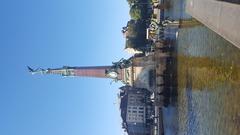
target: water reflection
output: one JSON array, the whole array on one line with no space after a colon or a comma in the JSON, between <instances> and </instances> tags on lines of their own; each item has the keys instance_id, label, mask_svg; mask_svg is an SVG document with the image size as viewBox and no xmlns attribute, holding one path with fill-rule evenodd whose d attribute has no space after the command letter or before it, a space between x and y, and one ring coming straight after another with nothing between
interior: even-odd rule
<instances>
[{"instance_id":1,"label":"water reflection","mask_svg":"<svg viewBox=\"0 0 240 135\"><path fill-rule=\"evenodd\" d=\"M237 65L232 64L234 63L224 62L224 64L221 60L213 59L212 59L208 57L201 57L183 56L179 55L178 58L179 63L178 70L178 77L182 79L178 79L179 88L185 88L188 83L189 80L191 80L190 84L192 89L202 90L206 89L211 90L215 90L218 86L219 84L226 83L226 82L234 86L238 86L240 79L240 67Z\"/></svg>"},{"instance_id":2,"label":"water reflection","mask_svg":"<svg viewBox=\"0 0 240 135\"><path fill-rule=\"evenodd\" d=\"M177 66L178 98L177 103L178 117L178 134L183 135L191 134L200 135L210 135L214 134L223 135L229 134L236 135L240 132L240 91L240 51L225 40L207 28L202 26L197 26L199 27L180 29L177 47Z\"/></svg>"}]
</instances>

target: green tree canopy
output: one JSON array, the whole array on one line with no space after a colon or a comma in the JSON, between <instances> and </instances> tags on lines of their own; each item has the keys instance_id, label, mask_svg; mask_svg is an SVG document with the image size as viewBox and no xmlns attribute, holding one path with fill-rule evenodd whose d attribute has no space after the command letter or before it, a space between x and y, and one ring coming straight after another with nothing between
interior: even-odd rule
<instances>
[{"instance_id":1,"label":"green tree canopy","mask_svg":"<svg viewBox=\"0 0 240 135\"><path fill-rule=\"evenodd\" d=\"M128 4L131 6L135 4L141 3L145 3L149 2L149 4L153 1L158 1L156 0L127 0Z\"/></svg>"},{"instance_id":2,"label":"green tree canopy","mask_svg":"<svg viewBox=\"0 0 240 135\"><path fill-rule=\"evenodd\" d=\"M142 19L143 13L143 11L140 6L134 5L132 6L131 7L129 13L131 17L133 20L137 20Z\"/></svg>"},{"instance_id":3,"label":"green tree canopy","mask_svg":"<svg viewBox=\"0 0 240 135\"><path fill-rule=\"evenodd\" d=\"M146 22L142 20L136 20L138 21L131 19L132 20L128 21L127 25L128 37L140 37L138 36L144 37L146 34Z\"/></svg>"},{"instance_id":4,"label":"green tree canopy","mask_svg":"<svg viewBox=\"0 0 240 135\"><path fill-rule=\"evenodd\" d=\"M144 51L145 44L146 44L145 40L140 39L137 37L130 37L132 38L127 38L126 41L125 48L133 48L134 50L143 51Z\"/></svg>"},{"instance_id":5,"label":"green tree canopy","mask_svg":"<svg viewBox=\"0 0 240 135\"><path fill-rule=\"evenodd\" d=\"M133 4L138 2L138 0L127 0L128 3L131 7L132 5Z\"/></svg>"},{"instance_id":6,"label":"green tree canopy","mask_svg":"<svg viewBox=\"0 0 240 135\"><path fill-rule=\"evenodd\" d=\"M138 33L137 24L135 20L132 20L128 21L127 25L128 37L136 37Z\"/></svg>"},{"instance_id":7,"label":"green tree canopy","mask_svg":"<svg viewBox=\"0 0 240 135\"><path fill-rule=\"evenodd\" d=\"M150 0L127 0L130 6L130 10L129 13L131 17L131 19L127 24L126 43L126 48L132 48L136 50L143 51L144 51L147 42L146 37L146 29L147 25L148 25L146 20L150 17L148 13L149 8L148 7L149 5L147 4L141 4L144 3L148 3L148 1L150 5Z\"/></svg>"}]
</instances>

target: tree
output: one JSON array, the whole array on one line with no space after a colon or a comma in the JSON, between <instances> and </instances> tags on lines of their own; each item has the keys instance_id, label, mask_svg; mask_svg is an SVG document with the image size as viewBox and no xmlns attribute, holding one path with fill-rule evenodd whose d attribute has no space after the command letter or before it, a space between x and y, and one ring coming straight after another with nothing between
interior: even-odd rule
<instances>
[{"instance_id":1,"label":"tree","mask_svg":"<svg viewBox=\"0 0 240 135\"><path fill-rule=\"evenodd\" d=\"M131 20L129 21L128 21L127 25L128 37L136 37L138 32L137 27L137 25L135 24L137 24L135 20Z\"/></svg>"},{"instance_id":2,"label":"tree","mask_svg":"<svg viewBox=\"0 0 240 135\"><path fill-rule=\"evenodd\" d=\"M133 48L134 50L143 51L145 50L145 43L146 45L145 39L144 41L141 37L141 39L137 37L132 37L134 38L127 38L126 41L125 48Z\"/></svg>"},{"instance_id":3,"label":"tree","mask_svg":"<svg viewBox=\"0 0 240 135\"><path fill-rule=\"evenodd\" d=\"M148 2L151 3L153 1L151 0L127 0L128 4L131 6L135 4L136 3L144 3Z\"/></svg>"},{"instance_id":4,"label":"tree","mask_svg":"<svg viewBox=\"0 0 240 135\"><path fill-rule=\"evenodd\" d=\"M127 38L126 41L125 48L136 48L136 43L135 45L134 40L131 40L134 38Z\"/></svg>"},{"instance_id":5,"label":"tree","mask_svg":"<svg viewBox=\"0 0 240 135\"><path fill-rule=\"evenodd\" d=\"M137 20L137 21L132 19L129 21L128 22L126 28L127 26L126 32L127 30L127 36L125 37L140 37L145 38L146 36L146 25L147 27L146 21L142 20Z\"/></svg>"},{"instance_id":6,"label":"tree","mask_svg":"<svg viewBox=\"0 0 240 135\"><path fill-rule=\"evenodd\" d=\"M137 20L142 19L143 12L142 11L141 7L136 5L132 5L134 6L131 6L130 11L129 13L131 17L133 20Z\"/></svg>"},{"instance_id":7,"label":"tree","mask_svg":"<svg viewBox=\"0 0 240 135\"><path fill-rule=\"evenodd\" d=\"M138 2L138 0L127 0L128 3L131 7L133 4Z\"/></svg>"}]
</instances>

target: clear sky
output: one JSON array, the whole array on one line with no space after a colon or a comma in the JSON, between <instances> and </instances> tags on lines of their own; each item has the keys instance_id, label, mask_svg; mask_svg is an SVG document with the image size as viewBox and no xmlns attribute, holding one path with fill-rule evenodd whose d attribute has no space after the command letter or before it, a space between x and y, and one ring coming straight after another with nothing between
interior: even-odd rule
<instances>
[{"instance_id":1,"label":"clear sky","mask_svg":"<svg viewBox=\"0 0 240 135\"><path fill-rule=\"evenodd\" d=\"M0 0L0 60L1 64L0 87L0 135L120 135L122 131L119 111L119 107L116 103L119 84L110 85L111 80L107 79L85 78L64 78L60 76L54 76L32 75L27 72L26 66L49 68L62 67L63 65L76 66L107 65L128 55L123 52L124 44L124 39L121 33L121 27L126 25L129 18L128 11L128 6L126 0Z\"/></svg>"}]
</instances>

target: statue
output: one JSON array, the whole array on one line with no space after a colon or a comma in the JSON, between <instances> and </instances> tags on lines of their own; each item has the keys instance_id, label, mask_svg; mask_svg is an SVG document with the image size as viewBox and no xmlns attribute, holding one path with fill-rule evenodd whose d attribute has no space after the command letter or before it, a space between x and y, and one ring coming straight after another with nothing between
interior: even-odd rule
<instances>
[{"instance_id":1,"label":"statue","mask_svg":"<svg viewBox=\"0 0 240 135\"><path fill-rule=\"evenodd\" d=\"M118 68L122 69L125 68L129 68L127 67L131 66L131 61L127 60L126 60L122 58L123 59L121 59L117 62L113 62L112 61L113 67L117 69Z\"/></svg>"},{"instance_id":2,"label":"statue","mask_svg":"<svg viewBox=\"0 0 240 135\"><path fill-rule=\"evenodd\" d=\"M32 67L27 66L28 69L30 73L35 74L39 73L41 74L45 74L49 71L48 70L40 68L34 69L30 68Z\"/></svg>"}]
</instances>

